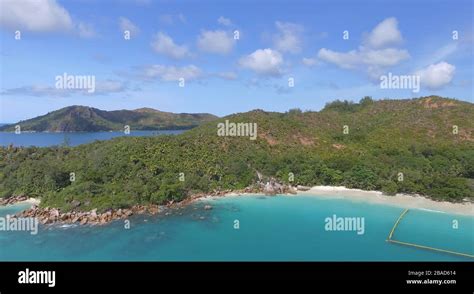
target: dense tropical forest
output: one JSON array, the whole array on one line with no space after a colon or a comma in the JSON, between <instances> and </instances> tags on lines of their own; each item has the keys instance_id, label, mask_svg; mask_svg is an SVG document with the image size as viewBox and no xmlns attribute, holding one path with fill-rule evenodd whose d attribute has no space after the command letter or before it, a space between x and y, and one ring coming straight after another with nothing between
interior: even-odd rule
<instances>
[{"instance_id":1,"label":"dense tropical forest","mask_svg":"<svg viewBox=\"0 0 474 294\"><path fill-rule=\"evenodd\" d=\"M73 201L83 203L78 209L85 210L129 207L134 204L165 203L171 200L179 201L194 193L228 189L241 189L258 182L257 171L267 177L274 177L282 182L297 185L343 185L347 187L382 191L389 195L397 193L418 193L434 199L457 202L474 200L474 104L435 96L414 99L373 101L369 96L357 103L337 100L318 112L294 109L285 113L267 112L259 110L235 114L209 122L179 135L152 137L125 137L73 147L61 146L46 148L23 148L9 147L0 149L0 196L25 195L42 198L41 205L71 210ZM258 140L251 140L247 137L221 137L216 134L217 123L225 121L258 123ZM70 172L75 173L75 181L70 181Z\"/></svg>"},{"instance_id":2,"label":"dense tropical forest","mask_svg":"<svg viewBox=\"0 0 474 294\"><path fill-rule=\"evenodd\" d=\"M201 113L192 114L188 113L176 113L165 112L149 108L142 108L134 110L126 110L106 111L90 107L82 106L70 106L48 113L48 114L12 124L0 126L0 131L14 131L17 124L21 127L21 131L52 132L87 132L110 131L123 131L126 124L133 130L157 130L188 129L196 126L202 123L216 119L217 117L211 114Z\"/></svg>"}]
</instances>

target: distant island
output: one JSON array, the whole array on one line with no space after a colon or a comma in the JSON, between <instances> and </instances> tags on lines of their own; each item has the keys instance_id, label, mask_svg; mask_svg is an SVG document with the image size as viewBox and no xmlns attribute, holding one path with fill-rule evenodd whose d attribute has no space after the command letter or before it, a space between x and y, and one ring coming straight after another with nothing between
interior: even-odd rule
<instances>
[{"instance_id":1,"label":"distant island","mask_svg":"<svg viewBox=\"0 0 474 294\"><path fill-rule=\"evenodd\" d=\"M20 125L21 131L50 132L88 132L111 131L123 131L126 124L133 130L168 130L187 129L195 127L205 122L214 120L218 117L207 113L177 113L165 112L149 108L142 108L134 110L126 110L106 111L95 108L84 106L70 106L49 113L45 115L26 120L13 124L4 125L0 126L0 131L5 131L10 132L15 131L15 126Z\"/></svg>"},{"instance_id":2,"label":"distant island","mask_svg":"<svg viewBox=\"0 0 474 294\"><path fill-rule=\"evenodd\" d=\"M474 202L474 104L453 99L431 96L414 99L373 101L369 96L356 103L338 100L328 104L319 112L294 109L284 113L255 110L219 118L178 135L154 137L124 137L72 147L0 147L0 197L7 198L22 195L41 198L40 207L58 208L62 211L102 211L122 209L138 205L161 205L186 200L194 195L246 190L252 192L272 184L270 188L323 185L381 191L385 194L405 193L420 194L435 200L455 202ZM257 126L256 141L242 136L217 136L218 124L226 121L237 123L251 123ZM153 111L126 111L113 114L148 114ZM70 180L73 172L75 181Z\"/></svg>"}]
</instances>

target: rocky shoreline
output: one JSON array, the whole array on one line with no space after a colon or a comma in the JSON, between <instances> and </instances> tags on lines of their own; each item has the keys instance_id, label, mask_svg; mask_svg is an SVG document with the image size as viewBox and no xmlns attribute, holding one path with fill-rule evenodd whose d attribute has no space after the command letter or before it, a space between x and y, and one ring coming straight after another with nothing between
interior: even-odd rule
<instances>
[{"instance_id":1,"label":"rocky shoreline","mask_svg":"<svg viewBox=\"0 0 474 294\"><path fill-rule=\"evenodd\" d=\"M161 213L170 214L171 210L185 206L205 197L222 197L232 193L238 194L253 193L262 193L266 195L287 194L296 194L298 190L304 191L310 188L301 186L295 187L278 183L275 179L271 178L265 183L261 181L254 185L241 190L220 190L209 193L200 193L194 194L179 202L170 201L168 204L164 205L146 204L148 205L135 205L130 208L118 209L110 209L104 212L100 213L95 209L88 211L71 210L73 211L63 212L56 208L41 208L35 205L30 208L16 214L12 218L20 218L31 217L38 218L39 223L45 225L61 223L66 224L95 225L103 225L115 220L126 219L133 215L143 215L141 214L155 215ZM9 205L28 200L27 196L22 195L0 200L0 205ZM209 210L213 207L209 205L205 205L202 209ZM80 201L73 206L80 207Z\"/></svg>"},{"instance_id":2,"label":"rocky shoreline","mask_svg":"<svg viewBox=\"0 0 474 294\"><path fill-rule=\"evenodd\" d=\"M127 209L108 210L102 213L98 213L96 208L88 212L72 211L63 213L59 209L46 207L47 208L40 208L35 205L33 207L16 214L13 217L23 218L30 217L38 218L39 223L44 225L57 223L72 224L77 223L81 225L97 225L106 224L114 220L125 219L135 214L149 214L153 215L164 211L163 207L155 205L149 205L145 206L141 205L137 205Z\"/></svg>"},{"instance_id":3,"label":"rocky shoreline","mask_svg":"<svg viewBox=\"0 0 474 294\"><path fill-rule=\"evenodd\" d=\"M5 198L0 198L0 206L12 205L17 203L27 201L29 198L25 195L18 195L16 196L11 197L4 199Z\"/></svg>"},{"instance_id":4,"label":"rocky shoreline","mask_svg":"<svg viewBox=\"0 0 474 294\"><path fill-rule=\"evenodd\" d=\"M133 215L154 215L163 213L167 215L174 213L174 210L183 208L188 205L200 199L205 199L209 197L224 197L228 195L251 194L262 194L266 195L308 193L317 195L327 193L328 190L348 193L352 195L351 199L362 193L363 195L374 194L378 195L382 192L372 191L362 191L337 187L323 187L326 189L312 190L319 187L294 186L278 183L275 179L270 178L265 181L259 177L259 181L255 184L244 189L238 190L217 190L210 193L196 193L179 202L170 201L165 205L148 204L144 205L136 205L129 208L117 209L110 209L100 213L95 209L88 211L82 211L78 210L81 204L80 202L75 200L71 203L75 209L67 212L63 212L55 208L41 208L35 205L10 217L15 218L33 217L38 218L38 222L44 225L61 224L103 225L115 220L126 219ZM37 201L24 195L19 195L4 199L0 199L0 206L16 204L16 203L29 201L33 204ZM406 203L408 198L403 196L400 201L404 200L405 206L414 205L412 199L410 203ZM201 209L210 210L214 207L206 203ZM395 195L388 198L382 197L380 201L385 201L394 200ZM429 201L422 197L417 197L418 202L424 200ZM372 195L371 199L378 199ZM354 192L358 195L353 196Z\"/></svg>"}]
</instances>

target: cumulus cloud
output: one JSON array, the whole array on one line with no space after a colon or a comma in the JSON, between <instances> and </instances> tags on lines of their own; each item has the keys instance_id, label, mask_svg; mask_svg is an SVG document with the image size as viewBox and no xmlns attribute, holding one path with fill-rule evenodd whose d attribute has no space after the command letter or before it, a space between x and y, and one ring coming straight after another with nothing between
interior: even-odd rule
<instances>
[{"instance_id":1,"label":"cumulus cloud","mask_svg":"<svg viewBox=\"0 0 474 294\"><path fill-rule=\"evenodd\" d=\"M281 52L298 53L302 50L302 37L303 27L297 24L286 22L281 22L277 21L275 24L277 28L278 33L273 36L273 40L275 48Z\"/></svg>"},{"instance_id":2,"label":"cumulus cloud","mask_svg":"<svg viewBox=\"0 0 474 294\"><path fill-rule=\"evenodd\" d=\"M268 49L259 49L252 53L246 56L242 57L239 61L239 65L244 68L252 70L258 74L265 75L274 75L272 76L280 75L282 72L281 67L283 63L283 57L278 51L266 48Z\"/></svg>"},{"instance_id":3,"label":"cumulus cloud","mask_svg":"<svg viewBox=\"0 0 474 294\"><path fill-rule=\"evenodd\" d=\"M142 77L146 79L159 79L163 81L179 81L180 78L183 78L187 81L191 81L196 80L202 78L204 74L201 69L196 66L192 65L185 66L181 67L170 66L160 65L151 65L144 68L142 73Z\"/></svg>"},{"instance_id":4,"label":"cumulus cloud","mask_svg":"<svg viewBox=\"0 0 474 294\"><path fill-rule=\"evenodd\" d=\"M43 32L66 31L71 29L74 27L71 17L66 9L60 5L54 0L5 0L1 2L2 13L0 13L0 25L9 29L25 30L35 32Z\"/></svg>"},{"instance_id":5,"label":"cumulus cloud","mask_svg":"<svg viewBox=\"0 0 474 294\"><path fill-rule=\"evenodd\" d=\"M232 21L228 18L226 18L222 16L220 16L217 21L220 24L226 26L231 26L233 25Z\"/></svg>"},{"instance_id":6,"label":"cumulus cloud","mask_svg":"<svg viewBox=\"0 0 474 294\"><path fill-rule=\"evenodd\" d=\"M419 75L420 79L421 85L426 87L430 89L436 89L441 88L451 82L455 72L455 66L443 61L439 63L430 65L425 68L418 70L415 74Z\"/></svg>"},{"instance_id":7,"label":"cumulus cloud","mask_svg":"<svg viewBox=\"0 0 474 294\"><path fill-rule=\"evenodd\" d=\"M127 18L123 17L120 17L119 20L119 26L121 31L129 31L132 36L137 35L140 31L140 30L137 25L135 25L132 21Z\"/></svg>"},{"instance_id":8,"label":"cumulus cloud","mask_svg":"<svg viewBox=\"0 0 474 294\"><path fill-rule=\"evenodd\" d=\"M370 33L367 37L366 42L368 47L375 48L381 48L392 45L397 45L401 43L403 39L401 33L398 29L398 22L396 18L391 17L384 20L375 27Z\"/></svg>"},{"instance_id":9,"label":"cumulus cloud","mask_svg":"<svg viewBox=\"0 0 474 294\"><path fill-rule=\"evenodd\" d=\"M362 62L366 64L371 66L375 66L386 67L393 66L410 57L408 51L403 49L389 48L377 50L364 50L364 49L360 51L360 55L362 58Z\"/></svg>"},{"instance_id":10,"label":"cumulus cloud","mask_svg":"<svg viewBox=\"0 0 474 294\"><path fill-rule=\"evenodd\" d=\"M232 34L222 30L208 31L204 30L198 37L197 44L198 48L203 51L213 53L222 54L226 54L232 51L235 41Z\"/></svg>"},{"instance_id":11,"label":"cumulus cloud","mask_svg":"<svg viewBox=\"0 0 474 294\"><path fill-rule=\"evenodd\" d=\"M318 58L327 62L332 63L342 68L347 69L351 69L361 62L359 62L359 51L354 50L347 52L337 52L329 49L323 48L318 51Z\"/></svg>"},{"instance_id":12,"label":"cumulus cloud","mask_svg":"<svg viewBox=\"0 0 474 294\"><path fill-rule=\"evenodd\" d=\"M380 67L385 67L395 65L404 60L410 57L409 53L405 50L393 48L389 48L378 50L363 48L346 52L338 52L323 48L318 51L318 57L323 60L337 65L342 68L348 69L352 69L362 65Z\"/></svg>"},{"instance_id":13,"label":"cumulus cloud","mask_svg":"<svg viewBox=\"0 0 474 294\"><path fill-rule=\"evenodd\" d=\"M151 45L154 51L158 53L174 59L181 59L190 56L190 53L187 47L183 45L177 45L170 36L162 32L158 32L158 33L154 35Z\"/></svg>"},{"instance_id":14,"label":"cumulus cloud","mask_svg":"<svg viewBox=\"0 0 474 294\"><path fill-rule=\"evenodd\" d=\"M387 68L396 65L411 57L407 50L393 47L385 47L401 42L402 38L400 33L397 28L397 20L394 18L388 18L377 25L368 36L364 44L357 49L346 52L339 52L324 48L320 49L317 55L319 59L336 65L341 68L346 69L360 69L364 70L372 77L376 77L382 73Z\"/></svg>"},{"instance_id":15,"label":"cumulus cloud","mask_svg":"<svg viewBox=\"0 0 474 294\"><path fill-rule=\"evenodd\" d=\"M343 69L364 69L370 77L377 78L382 74L387 67L393 66L398 64L402 61L408 59L410 56L407 50L392 48L378 49L370 49L362 47L358 50L354 50L347 52L338 52L323 48L318 51L318 58L324 61L334 64Z\"/></svg>"}]
</instances>

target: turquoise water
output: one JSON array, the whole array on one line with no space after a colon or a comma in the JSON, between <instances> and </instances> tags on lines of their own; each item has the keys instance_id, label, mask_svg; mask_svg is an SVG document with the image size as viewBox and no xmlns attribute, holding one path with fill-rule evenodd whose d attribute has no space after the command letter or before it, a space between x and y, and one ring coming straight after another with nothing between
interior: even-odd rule
<instances>
[{"instance_id":1,"label":"turquoise water","mask_svg":"<svg viewBox=\"0 0 474 294\"><path fill-rule=\"evenodd\" d=\"M0 260L75 261L242 261L455 261L468 261L472 259L391 244L385 241L393 225L403 209L398 207L378 205L341 199L329 199L311 196L281 196L275 197L248 196L244 197L231 197L202 201L176 211L167 216L137 216L130 218L130 229L124 229L124 221L116 221L106 226L96 227L81 226L65 227L59 225L41 227L37 235L32 235L27 232L0 232ZM410 210L394 234L395 239L408 242L418 242L443 248L474 254L473 241L474 218L419 210ZM339 217L365 217L365 234L359 235L352 231L325 231L325 219L335 214ZM19 208L0 208L0 216ZM204 204L212 204L213 210L204 210ZM458 221L458 229L452 229L453 219ZM234 228L234 220L239 220L239 229Z\"/></svg>"},{"instance_id":2,"label":"turquoise water","mask_svg":"<svg viewBox=\"0 0 474 294\"><path fill-rule=\"evenodd\" d=\"M123 132L88 132L66 133L44 133L46 132L30 133L24 132L20 134L16 134L12 132L0 132L0 146L7 146L11 144L15 146L31 146L44 147L56 145L62 145L66 142L68 142L69 146L76 146L82 144L93 142L97 140L106 140L120 136L151 136L175 134L179 134L183 132L183 130L171 130L149 131L137 131L131 130L130 134L127 135Z\"/></svg>"}]
</instances>

